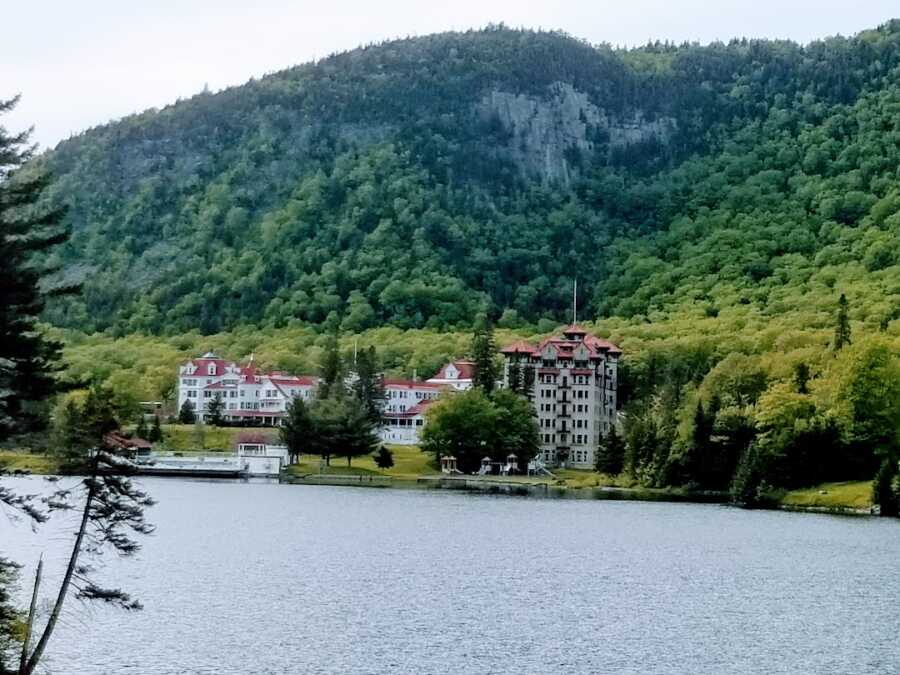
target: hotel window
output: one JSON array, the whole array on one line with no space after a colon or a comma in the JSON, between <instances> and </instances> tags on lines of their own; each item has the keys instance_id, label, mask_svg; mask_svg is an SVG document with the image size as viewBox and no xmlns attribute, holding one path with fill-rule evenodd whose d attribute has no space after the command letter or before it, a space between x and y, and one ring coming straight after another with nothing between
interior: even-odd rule
<instances>
[{"instance_id":1,"label":"hotel window","mask_svg":"<svg viewBox=\"0 0 900 675\"><path fill-rule=\"evenodd\" d=\"M216 373L216 368L215 364L208 364L208 375L215 375Z\"/></svg>"}]
</instances>

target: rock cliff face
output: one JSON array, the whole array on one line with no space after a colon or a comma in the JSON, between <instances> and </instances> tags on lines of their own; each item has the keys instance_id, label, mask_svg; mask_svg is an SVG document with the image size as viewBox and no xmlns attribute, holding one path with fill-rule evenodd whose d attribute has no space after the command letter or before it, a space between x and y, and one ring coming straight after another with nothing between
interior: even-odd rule
<instances>
[{"instance_id":1,"label":"rock cliff face","mask_svg":"<svg viewBox=\"0 0 900 675\"><path fill-rule=\"evenodd\" d=\"M478 103L477 110L483 121L499 123L509 136L508 148L513 160L529 177L538 176L544 182L559 182L567 185L578 171L577 156L588 156L655 139L663 143L667 143L675 129L675 119L665 117L648 121L639 109L626 117L614 117L593 103L585 92L578 91L571 84L558 82L551 86L546 98L493 90Z\"/></svg>"}]
</instances>

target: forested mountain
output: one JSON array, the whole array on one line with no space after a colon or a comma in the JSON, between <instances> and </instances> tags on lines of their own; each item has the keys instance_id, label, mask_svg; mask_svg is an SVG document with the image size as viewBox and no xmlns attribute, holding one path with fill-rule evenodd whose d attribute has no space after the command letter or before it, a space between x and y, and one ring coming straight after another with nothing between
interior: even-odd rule
<instances>
[{"instance_id":1,"label":"forested mountain","mask_svg":"<svg viewBox=\"0 0 900 675\"><path fill-rule=\"evenodd\" d=\"M83 297L58 301L48 312L51 322L88 331L176 333L194 329L206 334L245 325L279 327L302 323L354 331L381 325L442 328L467 326L481 310L513 324L564 315L577 274L586 314L640 318L700 308L708 317L732 305L750 305L763 314L833 303L840 288L855 286L854 318L889 324L900 307L900 174L900 21L848 38L832 38L801 47L791 42L738 40L706 46L657 44L629 50L595 47L562 34L495 28L396 41L361 48L99 127L66 141L38 159L56 176L51 199L66 204L74 235L58 256L69 280L84 280Z\"/></svg>"}]
</instances>

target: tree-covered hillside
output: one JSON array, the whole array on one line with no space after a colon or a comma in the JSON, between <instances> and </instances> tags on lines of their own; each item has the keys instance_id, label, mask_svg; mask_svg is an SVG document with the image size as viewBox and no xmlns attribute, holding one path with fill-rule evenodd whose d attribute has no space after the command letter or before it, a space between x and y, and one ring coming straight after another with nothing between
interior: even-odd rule
<instances>
[{"instance_id":1,"label":"tree-covered hillside","mask_svg":"<svg viewBox=\"0 0 900 675\"><path fill-rule=\"evenodd\" d=\"M498 28L409 39L362 48L90 130L61 144L40 159L56 176L52 199L67 205L73 237L58 257L69 280L84 280L84 296L55 303L48 317L55 323L88 331L177 333L189 330L211 333L244 325L279 327L311 324L356 331L387 324L402 328L466 326L482 310L513 324L562 315L569 303L573 275L593 315L650 316L700 307L709 316L738 303L772 314L812 304L831 307L839 288L855 285L854 318L891 322L900 298L897 239L900 222L900 21L850 38L832 38L803 47L787 42L738 40L710 46L654 44L631 50L594 47L564 35Z\"/></svg>"}]
</instances>

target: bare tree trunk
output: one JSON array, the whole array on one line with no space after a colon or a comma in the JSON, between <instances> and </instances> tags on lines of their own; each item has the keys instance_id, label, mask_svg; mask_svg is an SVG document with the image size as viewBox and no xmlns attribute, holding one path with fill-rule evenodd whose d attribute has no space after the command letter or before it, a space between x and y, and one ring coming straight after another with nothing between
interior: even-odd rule
<instances>
[{"instance_id":1,"label":"bare tree trunk","mask_svg":"<svg viewBox=\"0 0 900 675\"><path fill-rule=\"evenodd\" d=\"M19 671L19 675L25 675L27 663L30 640L33 630L37 601L42 573L43 561L41 555L37 567L32 597L30 605L20 659Z\"/></svg>"},{"instance_id":2,"label":"bare tree trunk","mask_svg":"<svg viewBox=\"0 0 900 675\"><path fill-rule=\"evenodd\" d=\"M78 559L89 520L90 510L95 492L95 482L97 478L98 456L94 462L94 466L80 524L64 578L61 583L55 604L40 639L28 661L24 671L20 671L20 675L32 675L40 660L60 615L64 601L68 593L72 577L77 566Z\"/></svg>"}]
</instances>

